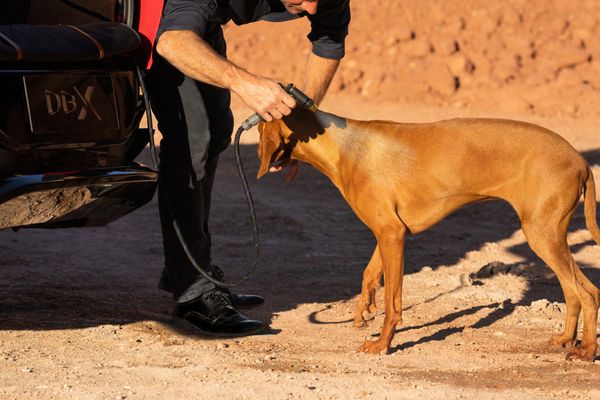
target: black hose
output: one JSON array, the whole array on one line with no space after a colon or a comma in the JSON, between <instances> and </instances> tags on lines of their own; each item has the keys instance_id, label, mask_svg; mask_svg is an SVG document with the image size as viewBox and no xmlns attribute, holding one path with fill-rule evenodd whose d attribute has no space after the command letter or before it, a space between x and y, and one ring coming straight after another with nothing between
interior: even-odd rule
<instances>
[{"instance_id":1,"label":"black hose","mask_svg":"<svg viewBox=\"0 0 600 400\"><path fill-rule=\"evenodd\" d=\"M120 22L130 27L135 28L133 26L134 18L136 14L135 9L135 0L118 0L116 3L115 17L119 17L120 18L115 18L117 22Z\"/></svg>"},{"instance_id":2,"label":"black hose","mask_svg":"<svg viewBox=\"0 0 600 400\"><path fill-rule=\"evenodd\" d=\"M191 252L176 220L164 189L158 191L163 194L162 198L168 210L172 225L186 255L193 266L204 278L220 287L236 287L246 281L254 274L258 260L259 254L260 241L256 215L253 202L246 177L244 172L239 149L239 141L244 129L241 125L237 131L234 140L234 151L238 172L244 189L253 227L254 245L254 255L251 266L248 269L246 275L234 283L229 283L217 280L208 274L199 264ZM154 138L154 131L150 103L141 70L137 65L137 74L146 110L147 122L149 134L150 148L155 169L158 171L158 160ZM161 182L159 175L158 184L160 188Z\"/></svg>"}]
</instances>

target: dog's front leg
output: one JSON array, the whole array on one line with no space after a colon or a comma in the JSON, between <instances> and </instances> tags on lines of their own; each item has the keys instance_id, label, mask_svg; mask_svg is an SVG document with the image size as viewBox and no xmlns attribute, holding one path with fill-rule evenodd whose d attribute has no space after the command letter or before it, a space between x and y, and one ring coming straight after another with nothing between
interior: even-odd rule
<instances>
[{"instance_id":1,"label":"dog's front leg","mask_svg":"<svg viewBox=\"0 0 600 400\"><path fill-rule=\"evenodd\" d=\"M380 287L380 283L382 272L382 265L379 246L376 246L373 254L363 274L362 289L358 307L354 319L354 327L359 328L366 327L371 320L375 317L377 309L376 304L376 290Z\"/></svg>"},{"instance_id":2,"label":"dog's front leg","mask_svg":"<svg viewBox=\"0 0 600 400\"><path fill-rule=\"evenodd\" d=\"M358 351L374 354L385 354L388 350L395 333L396 325L401 322L402 310L402 287L404 263L404 249L406 228L403 224L402 226L390 227L382 231L377 237L383 267L385 298L385 317L383 327L380 336L376 341L366 340Z\"/></svg>"}]
</instances>

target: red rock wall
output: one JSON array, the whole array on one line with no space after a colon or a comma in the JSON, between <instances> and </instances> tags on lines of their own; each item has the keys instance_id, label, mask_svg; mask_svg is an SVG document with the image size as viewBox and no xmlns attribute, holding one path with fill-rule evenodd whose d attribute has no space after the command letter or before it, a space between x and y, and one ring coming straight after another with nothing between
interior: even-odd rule
<instances>
[{"instance_id":1,"label":"red rock wall","mask_svg":"<svg viewBox=\"0 0 600 400\"><path fill-rule=\"evenodd\" d=\"M525 112L541 115L592 116L600 114L600 0L509 0L495 1L473 0L413 0L409 1L351 0L353 14L347 45L347 54L331 88L331 93L362 96L373 102L382 101L402 102L516 112ZM226 26L230 58L251 71L286 81L301 82L304 62L311 46L305 36L309 29L308 20L280 24L258 23L240 27Z\"/></svg>"}]
</instances>

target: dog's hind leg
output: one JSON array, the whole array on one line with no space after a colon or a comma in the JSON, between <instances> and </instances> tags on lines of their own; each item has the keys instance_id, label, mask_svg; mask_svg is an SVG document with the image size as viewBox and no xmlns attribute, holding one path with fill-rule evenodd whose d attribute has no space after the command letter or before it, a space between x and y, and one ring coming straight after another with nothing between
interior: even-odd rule
<instances>
[{"instance_id":1,"label":"dog's hind leg","mask_svg":"<svg viewBox=\"0 0 600 400\"><path fill-rule=\"evenodd\" d=\"M550 346L571 346L567 359L574 359L593 360L596 352L596 334L597 314L599 305L598 290L583 274L575 262L569 249L566 239L568 225L574 212L576 202L571 209L561 213L558 206L551 212L537 212L525 220L522 227L531 248L555 273L559 281L565 297L567 308L567 314L564 332L560 335L554 336L550 339ZM584 316L583 340L579 347L574 347L576 339L578 318L582 308ZM563 202L553 201L554 208ZM542 206L541 210L548 208Z\"/></svg>"},{"instance_id":2,"label":"dog's hind leg","mask_svg":"<svg viewBox=\"0 0 600 400\"><path fill-rule=\"evenodd\" d=\"M404 262L404 252L406 228L402 222L397 225L383 227L380 231L376 233L381 261L383 266L385 303L385 317L380 337L374 341L366 340L358 351L374 354L385 354L388 350L395 333L396 325L401 322L402 310L402 289Z\"/></svg>"},{"instance_id":3,"label":"dog's hind leg","mask_svg":"<svg viewBox=\"0 0 600 400\"><path fill-rule=\"evenodd\" d=\"M562 334L552 336L549 341L549 345L554 348L563 347L571 347L575 345L576 339L578 320L581 310L581 303L577 291L573 282L571 269L568 257L562 256L557 254L553 254L553 249L545 249L543 244L539 244L536 240L534 234L526 234L531 247L544 261L553 271L557 277L561 286L567 307L567 312L564 330ZM566 245L561 242L553 245L546 246L559 246L564 248ZM564 253L564 250L560 252Z\"/></svg>"},{"instance_id":4,"label":"dog's hind leg","mask_svg":"<svg viewBox=\"0 0 600 400\"><path fill-rule=\"evenodd\" d=\"M600 291L583 273L576 264L574 260L571 258L572 267L574 271L578 292L583 309L583 333L580 345L572 347L567 355L567 360L575 360L594 361L596 355L597 345L597 334L598 312L600 304Z\"/></svg>"},{"instance_id":5,"label":"dog's hind leg","mask_svg":"<svg viewBox=\"0 0 600 400\"><path fill-rule=\"evenodd\" d=\"M366 327L371 320L375 317L377 309L376 304L376 291L380 286L381 278L383 271L382 263L378 245L377 245L369 262L363 273L362 288L358 306L354 319L354 327L359 328Z\"/></svg>"}]
</instances>

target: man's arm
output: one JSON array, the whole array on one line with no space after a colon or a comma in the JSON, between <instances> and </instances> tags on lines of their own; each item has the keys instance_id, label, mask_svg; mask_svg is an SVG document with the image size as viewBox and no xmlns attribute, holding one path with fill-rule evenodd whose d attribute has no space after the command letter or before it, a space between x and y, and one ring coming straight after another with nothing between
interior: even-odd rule
<instances>
[{"instance_id":1,"label":"man's arm","mask_svg":"<svg viewBox=\"0 0 600 400\"><path fill-rule=\"evenodd\" d=\"M157 42L156 51L181 72L194 79L220 87L229 89L238 95L251 109L260 114L264 120L269 121L289 114L295 105L294 99L285 92L275 80L255 75L229 61L217 53L199 36L191 30L171 30L163 33Z\"/></svg>"},{"instance_id":2,"label":"man's arm","mask_svg":"<svg viewBox=\"0 0 600 400\"><path fill-rule=\"evenodd\" d=\"M313 48L308 60L303 88L309 96L312 96L316 104L320 103L323 99L339 64L339 60L345 56L345 42L351 17L349 0L329 0L318 4L317 12L307 16L311 23L311 31L307 37L312 42Z\"/></svg>"},{"instance_id":3,"label":"man's arm","mask_svg":"<svg viewBox=\"0 0 600 400\"><path fill-rule=\"evenodd\" d=\"M317 56L314 53L310 53L307 63L304 81L302 85L301 90L310 97L312 98L316 105L320 104L325 95L339 64L339 60L329 59Z\"/></svg>"}]
</instances>

